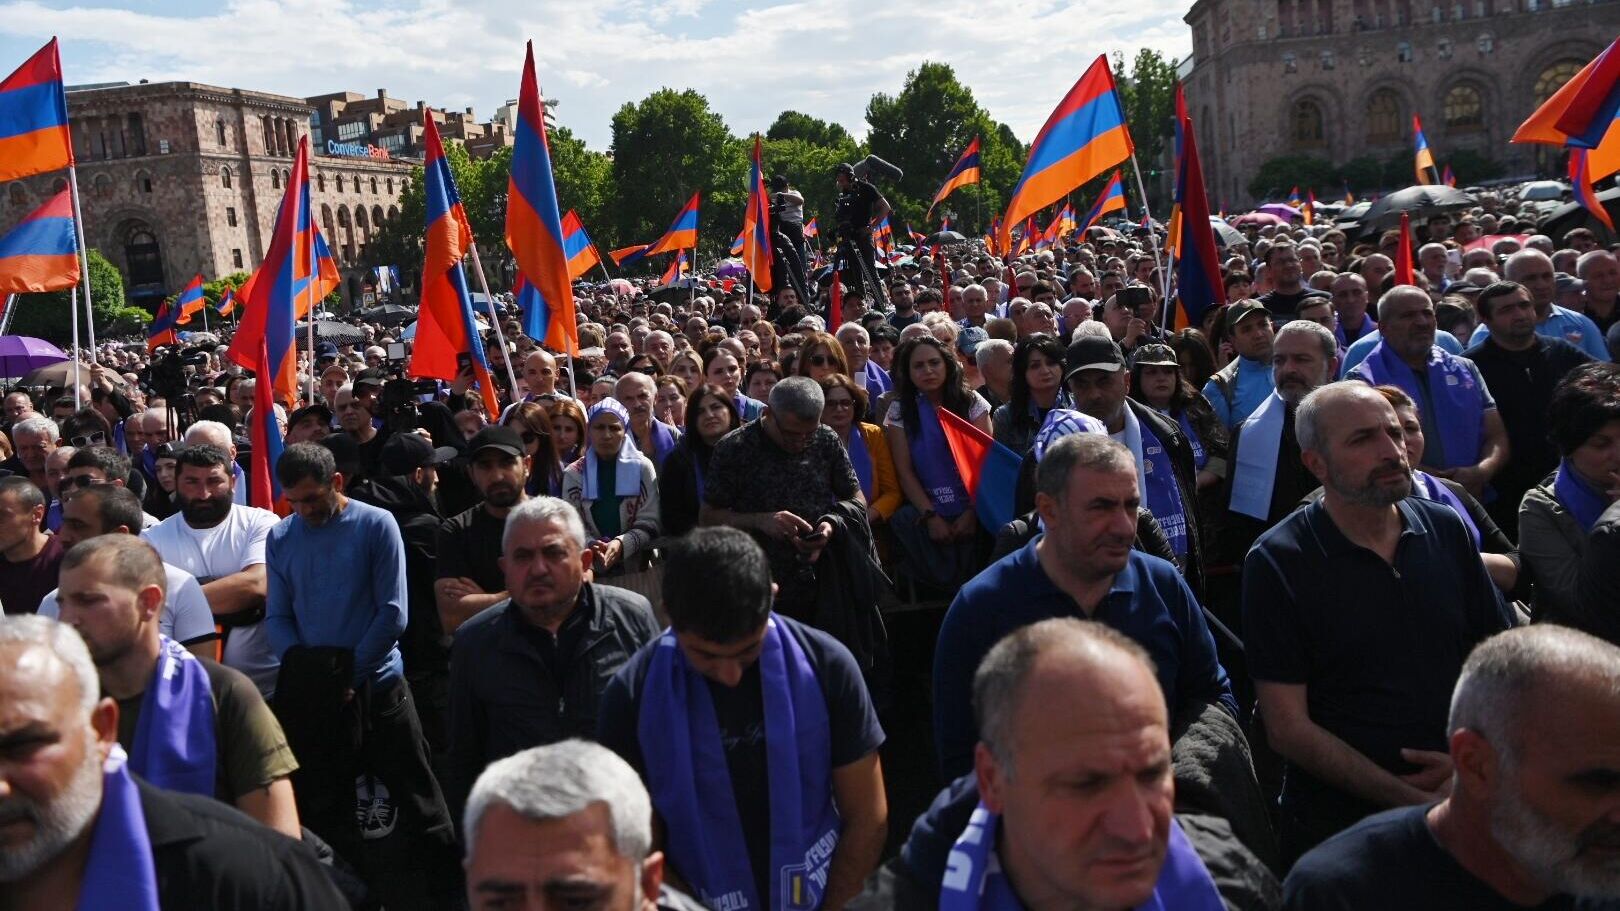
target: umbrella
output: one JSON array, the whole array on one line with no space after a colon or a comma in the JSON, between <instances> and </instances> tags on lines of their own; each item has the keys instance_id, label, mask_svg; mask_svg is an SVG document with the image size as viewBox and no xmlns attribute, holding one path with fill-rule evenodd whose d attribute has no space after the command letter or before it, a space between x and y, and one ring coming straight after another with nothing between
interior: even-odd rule
<instances>
[{"instance_id":1,"label":"umbrella","mask_svg":"<svg viewBox=\"0 0 1620 911\"><path fill-rule=\"evenodd\" d=\"M1570 187L1556 180L1539 180L1526 183L1520 190L1519 196L1521 200L1530 201L1553 201L1561 199L1566 193L1570 192Z\"/></svg>"},{"instance_id":2,"label":"umbrella","mask_svg":"<svg viewBox=\"0 0 1620 911\"><path fill-rule=\"evenodd\" d=\"M621 278L613 278L608 283L611 291L616 294L631 295L635 294L635 287L629 280Z\"/></svg>"},{"instance_id":3,"label":"umbrella","mask_svg":"<svg viewBox=\"0 0 1620 911\"><path fill-rule=\"evenodd\" d=\"M1416 221L1432 215L1451 212L1472 207L1477 199L1463 191L1441 185L1417 185L1393 192L1373 202L1359 220L1363 228L1373 229L1398 224L1400 214L1405 211Z\"/></svg>"},{"instance_id":4,"label":"umbrella","mask_svg":"<svg viewBox=\"0 0 1620 911\"><path fill-rule=\"evenodd\" d=\"M329 342L340 345L344 344L361 345L366 341L363 329L340 322L325 320L315 320L314 327L316 342ZM296 336L300 346L308 344L309 323L305 322L296 325Z\"/></svg>"},{"instance_id":5,"label":"umbrella","mask_svg":"<svg viewBox=\"0 0 1620 911\"><path fill-rule=\"evenodd\" d=\"M1248 243L1248 239L1240 232L1219 218L1211 216L1209 221L1217 243L1222 246L1230 246Z\"/></svg>"},{"instance_id":6,"label":"umbrella","mask_svg":"<svg viewBox=\"0 0 1620 911\"><path fill-rule=\"evenodd\" d=\"M664 300L688 297L695 290L706 290L708 286L703 280L688 276L651 290L648 295L655 300Z\"/></svg>"},{"instance_id":7,"label":"umbrella","mask_svg":"<svg viewBox=\"0 0 1620 911\"><path fill-rule=\"evenodd\" d=\"M1352 224L1363 217L1372 204L1372 200L1365 200L1353 204L1336 214L1335 221L1342 224Z\"/></svg>"},{"instance_id":8,"label":"umbrella","mask_svg":"<svg viewBox=\"0 0 1620 911\"><path fill-rule=\"evenodd\" d=\"M73 363L70 359L60 361L36 368L24 375L19 385L31 387L67 387L71 381ZM121 374L112 369L107 369L103 374L115 383L121 386L127 385ZM80 366L81 373L80 378L82 383L88 383L90 366L82 362Z\"/></svg>"},{"instance_id":9,"label":"umbrella","mask_svg":"<svg viewBox=\"0 0 1620 911\"><path fill-rule=\"evenodd\" d=\"M1601 238L1610 236L1609 229L1600 222L1581 204L1576 202L1563 205L1552 211L1542 223L1538 233L1556 237L1576 227L1586 227L1592 229ZM1611 219L1620 219L1620 188L1603 191L1597 194L1597 198L1610 215Z\"/></svg>"},{"instance_id":10,"label":"umbrella","mask_svg":"<svg viewBox=\"0 0 1620 911\"><path fill-rule=\"evenodd\" d=\"M1299 209L1283 203L1268 203L1258 207L1256 211L1273 215L1286 220L1294 220L1302 217Z\"/></svg>"},{"instance_id":11,"label":"umbrella","mask_svg":"<svg viewBox=\"0 0 1620 911\"><path fill-rule=\"evenodd\" d=\"M1274 214L1256 211L1243 214L1230 220L1230 224L1238 227L1251 225L1258 226L1276 226L1289 224L1286 220Z\"/></svg>"},{"instance_id":12,"label":"umbrella","mask_svg":"<svg viewBox=\"0 0 1620 911\"><path fill-rule=\"evenodd\" d=\"M179 339L187 345L215 345L219 344L219 340L218 336L211 332L202 332L186 332L178 333Z\"/></svg>"},{"instance_id":13,"label":"umbrella","mask_svg":"<svg viewBox=\"0 0 1620 911\"><path fill-rule=\"evenodd\" d=\"M965 243L966 239L963 235L955 231L947 230L943 230L930 235L927 239L928 243L937 245L950 244Z\"/></svg>"},{"instance_id":14,"label":"umbrella","mask_svg":"<svg viewBox=\"0 0 1620 911\"><path fill-rule=\"evenodd\" d=\"M0 336L0 376L18 377L44 366L68 360L68 355L54 344L38 338L18 335Z\"/></svg>"},{"instance_id":15,"label":"umbrella","mask_svg":"<svg viewBox=\"0 0 1620 911\"><path fill-rule=\"evenodd\" d=\"M362 312L362 317L368 321L388 325L402 324L416 315L413 309L397 304L386 304Z\"/></svg>"},{"instance_id":16,"label":"umbrella","mask_svg":"<svg viewBox=\"0 0 1620 911\"><path fill-rule=\"evenodd\" d=\"M747 268L740 260L729 259L720 263L715 270L714 275L721 278L734 278L739 277L747 273Z\"/></svg>"}]
</instances>

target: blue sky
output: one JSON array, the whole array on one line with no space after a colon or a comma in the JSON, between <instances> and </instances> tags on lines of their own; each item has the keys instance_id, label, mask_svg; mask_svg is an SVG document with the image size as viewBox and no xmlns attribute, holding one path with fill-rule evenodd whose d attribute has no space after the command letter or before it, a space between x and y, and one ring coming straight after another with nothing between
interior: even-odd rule
<instances>
[{"instance_id":1,"label":"blue sky","mask_svg":"<svg viewBox=\"0 0 1620 911\"><path fill-rule=\"evenodd\" d=\"M907 72L926 59L949 62L985 107L1027 141L1094 56L1151 47L1176 58L1189 52L1190 34L1182 20L1187 0L1064 3L1057 0L928 0L920 3L879 4L864 0L795 0L767 5L716 0L413 0L391 3L350 0L0 0L0 72L8 71L53 35L60 36L67 82L186 80L300 96L347 90L369 94L386 87L391 96L448 108L474 107L482 119L517 92L525 38L534 39L543 94L560 100L556 118L598 150L608 147L612 113L662 86L698 89L738 135L766 128L781 109L797 109L865 134L864 107L874 91L897 93Z\"/></svg>"}]
</instances>

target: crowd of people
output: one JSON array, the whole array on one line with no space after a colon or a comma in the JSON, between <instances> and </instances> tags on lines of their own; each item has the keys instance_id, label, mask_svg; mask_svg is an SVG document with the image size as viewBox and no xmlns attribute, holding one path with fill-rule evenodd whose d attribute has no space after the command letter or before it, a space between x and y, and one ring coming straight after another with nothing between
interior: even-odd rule
<instances>
[{"instance_id":1,"label":"crowd of people","mask_svg":"<svg viewBox=\"0 0 1620 911\"><path fill-rule=\"evenodd\" d=\"M451 381L409 379L396 328L353 320L366 341L299 351L300 398L277 402L279 516L252 471L255 380L211 346L170 354L108 344L76 388L13 389L0 404L0 907L816 909L1620 908L1620 365L1620 261L1586 228L1548 238L1510 194L1487 194L1474 209L1419 220L1410 284L1398 281L1399 231L1359 235L1326 225L1253 228L1223 251L1224 303L1180 327L1151 230L1097 228L1014 258L969 243L884 264L836 295L825 269L764 296L720 279L680 297L579 284L578 352L548 351L504 305L485 338L499 411L487 410L470 368ZM1016 489L996 490L952 456L944 411L1020 459ZM899 610L934 611L926 642L892 640ZM885 762L932 748L932 777L897 779ZM900 652L928 655L926 699L911 698ZM1011 523L987 528L980 499L1005 496ZM890 738L920 723L933 744Z\"/></svg>"}]
</instances>

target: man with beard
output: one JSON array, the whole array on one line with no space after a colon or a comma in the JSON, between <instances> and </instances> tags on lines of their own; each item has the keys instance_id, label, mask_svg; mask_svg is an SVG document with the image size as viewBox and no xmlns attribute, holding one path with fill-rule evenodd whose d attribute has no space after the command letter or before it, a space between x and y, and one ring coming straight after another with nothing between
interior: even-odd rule
<instances>
[{"instance_id":1,"label":"man with beard","mask_svg":"<svg viewBox=\"0 0 1620 911\"><path fill-rule=\"evenodd\" d=\"M0 787L0 909L129 909L139 911L206 906L217 911L339 911L348 907L308 848L204 797L161 790L135 778L117 741L119 709L113 698L98 698L97 670L84 643L71 627L40 617L0 617Z\"/></svg>"},{"instance_id":2,"label":"man with beard","mask_svg":"<svg viewBox=\"0 0 1620 911\"><path fill-rule=\"evenodd\" d=\"M1271 745L1287 762L1278 826L1285 866L1326 838L1381 809L1432 802L1443 794L1453 770L1446 748L1446 714L1452 687L1471 646L1512 624L1462 519L1448 505L1410 496L1412 483L1400 420L1384 395L1352 380L1317 388L1298 407L1295 426L1305 465L1324 487L1322 500L1294 512L1260 538L1245 559L1242 586L1245 649Z\"/></svg>"},{"instance_id":3,"label":"man with beard","mask_svg":"<svg viewBox=\"0 0 1620 911\"><path fill-rule=\"evenodd\" d=\"M437 546L437 580L433 589L444 632L449 635L476 614L508 597L500 564L501 542L508 511L526 498L525 485L531 465L518 432L508 427L488 426L479 431L468 443L467 452L473 482L484 501L450 518L440 527Z\"/></svg>"},{"instance_id":4,"label":"man with beard","mask_svg":"<svg viewBox=\"0 0 1620 911\"><path fill-rule=\"evenodd\" d=\"M1302 267L1297 247L1290 243L1277 243L1266 250L1264 260L1273 280L1273 289L1259 297L1260 303L1276 318L1284 322L1294 319L1299 303L1309 297L1327 296L1323 292L1315 290L1305 284L1306 273Z\"/></svg>"},{"instance_id":5,"label":"man with beard","mask_svg":"<svg viewBox=\"0 0 1620 911\"><path fill-rule=\"evenodd\" d=\"M1620 908L1620 831L1613 822L1620 807L1620 791L1608 785L1617 775L1615 755L1620 751L1620 648L1559 625L1536 625L1501 633L1475 649L1464 666L1450 705L1449 745L1455 768L1449 795L1431 806L1414 806L1382 813L1346 831L1303 858L1286 880L1284 909L1323 911L1361 908L1488 911L1522 908Z\"/></svg>"},{"instance_id":6,"label":"man with beard","mask_svg":"<svg viewBox=\"0 0 1620 911\"><path fill-rule=\"evenodd\" d=\"M1220 562L1239 564L1255 539L1294 510L1302 498L1320 485L1302 462L1296 430L1297 406L1311 391L1331 381L1336 374L1336 340L1328 329L1302 318L1284 325L1276 334L1272 355L1274 390L1271 396L1234 431L1229 450L1233 454L1226 498L1227 511L1221 535L1215 536L1226 551Z\"/></svg>"},{"instance_id":7,"label":"man with beard","mask_svg":"<svg viewBox=\"0 0 1620 911\"><path fill-rule=\"evenodd\" d=\"M216 619L226 628L221 662L247 675L268 701L274 696L279 663L263 624L266 589L265 538L279 519L270 511L234 503L234 464L227 452L214 445L201 444L182 448L176 455L176 496L181 510L142 534L164 561L196 577Z\"/></svg>"}]
</instances>

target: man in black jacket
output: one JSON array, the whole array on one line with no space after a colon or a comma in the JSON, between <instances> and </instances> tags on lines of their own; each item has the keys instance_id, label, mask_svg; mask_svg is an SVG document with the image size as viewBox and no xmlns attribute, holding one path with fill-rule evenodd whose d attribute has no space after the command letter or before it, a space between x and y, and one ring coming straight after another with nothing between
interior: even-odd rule
<instances>
[{"instance_id":1,"label":"man in black jacket","mask_svg":"<svg viewBox=\"0 0 1620 911\"><path fill-rule=\"evenodd\" d=\"M638 594L585 581L593 559L579 515L563 499L537 496L513 508L506 518L501 563L510 597L480 613L457 629L450 660L450 780L447 791L453 808L459 808L480 772L492 761L533 746L595 735L600 694L620 667L658 632L649 602Z\"/></svg>"},{"instance_id":2,"label":"man in black jacket","mask_svg":"<svg viewBox=\"0 0 1620 911\"><path fill-rule=\"evenodd\" d=\"M1154 514L1175 552L1179 566L1195 594L1203 595L1203 561L1196 507L1196 468L1190 444L1175 421L1128 397L1131 376L1119 346L1107 337L1085 334L1068 348L1065 361L1065 379L1078 410L1102 422L1110 436L1128 446L1136 460L1142 505Z\"/></svg>"}]
</instances>

